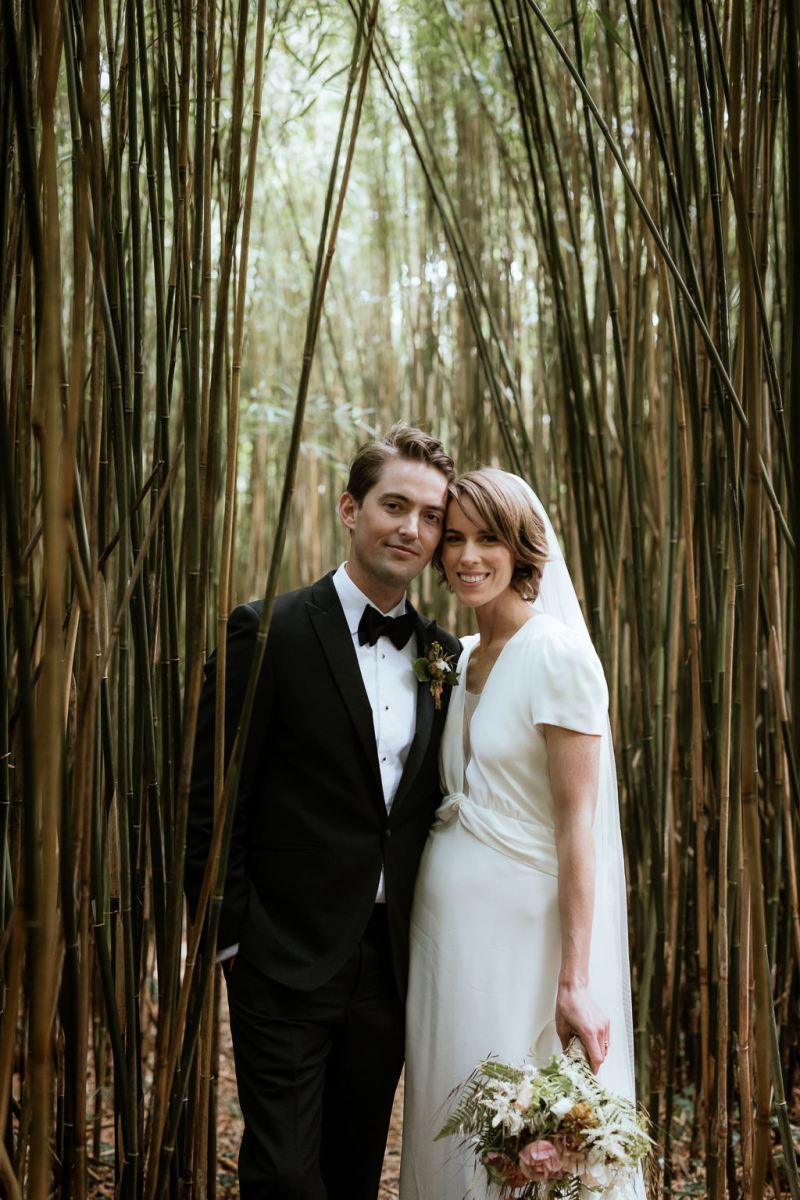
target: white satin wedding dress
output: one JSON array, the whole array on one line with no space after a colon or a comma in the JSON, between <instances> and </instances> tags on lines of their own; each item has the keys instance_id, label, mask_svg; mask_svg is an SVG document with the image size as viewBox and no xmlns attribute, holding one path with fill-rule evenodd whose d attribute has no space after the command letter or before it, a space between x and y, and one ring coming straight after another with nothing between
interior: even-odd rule
<instances>
[{"instance_id":1,"label":"white satin wedding dress","mask_svg":"<svg viewBox=\"0 0 800 1200\"><path fill-rule=\"evenodd\" d=\"M610 751L606 686L602 669L585 629L573 629L551 616L537 613L503 646L477 702L466 695L467 665L477 638L466 638L458 666L460 681L452 695L441 750L442 779L447 794L425 848L419 872L412 915L400 1200L480 1200L491 1195L484 1170L456 1138L434 1140L446 1117L452 1092L486 1056L495 1055L507 1062L545 1061L562 1050L553 1024L561 949L554 823L542 723L602 736ZM606 1086L632 1099L634 1092L624 892L615 778L601 786L594 840L614 862L597 858L596 896L590 959L590 985L593 996L610 1018L610 1047L599 1077ZM616 1195L638 1200L644 1195L640 1177ZM465 704L474 708L465 728Z\"/></svg>"}]
</instances>

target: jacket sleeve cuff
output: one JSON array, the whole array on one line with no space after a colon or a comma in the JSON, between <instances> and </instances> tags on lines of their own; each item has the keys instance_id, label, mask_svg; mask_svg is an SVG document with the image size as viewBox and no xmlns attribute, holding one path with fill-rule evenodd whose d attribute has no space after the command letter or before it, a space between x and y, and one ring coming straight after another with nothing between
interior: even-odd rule
<instances>
[{"instance_id":1,"label":"jacket sleeve cuff","mask_svg":"<svg viewBox=\"0 0 800 1200\"><path fill-rule=\"evenodd\" d=\"M235 943L220 950L218 950L215 961L219 964L233 957L237 954L239 947L239 943Z\"/></svg>"}]
</instances>

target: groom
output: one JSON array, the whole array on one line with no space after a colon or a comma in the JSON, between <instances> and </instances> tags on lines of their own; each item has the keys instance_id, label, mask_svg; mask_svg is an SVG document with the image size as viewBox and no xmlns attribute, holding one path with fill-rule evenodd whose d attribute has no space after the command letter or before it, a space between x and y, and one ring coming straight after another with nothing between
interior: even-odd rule
<instances>
[{"instance_id":1,"label":"groom","mask_svg":"<svg viewBox=\"0 0 800 1200\"><path fill-rule=\"evenodd\" d=\"M429 683L418 682L411 665L438 641L447 653L458 654L458 641L412 609L405 588L427 565L440 537L453 463L439 442L415 428L399 423L382 439L360 447L338 510L350 538L348 560L333 573L276 601L245 755L218 939L227 982L238 1089L245 1125L239 1162L241 1200L376 1200L393 1098L402 1065L409 912L420 854L440 796L437 759L448 696L437 710ZM191 793L185 884L191 914L195 911L212 832L215 659L211 656L200 704ZM238 721L256 641L260 601L235 608L228 623L225 724L229 752Z\"/></svg>"}]
</instances>

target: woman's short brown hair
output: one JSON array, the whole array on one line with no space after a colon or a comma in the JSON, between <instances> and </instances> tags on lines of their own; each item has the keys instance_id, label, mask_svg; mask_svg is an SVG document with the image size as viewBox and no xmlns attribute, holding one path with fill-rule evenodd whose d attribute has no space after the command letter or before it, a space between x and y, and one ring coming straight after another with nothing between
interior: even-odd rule
<instances>
[{"instance_id":1,"label":"woman's short brown hair","mask_svg":"<svg viewBox=\"0 0 800 1200\"><path fill-rule=\"evenodd\" d=\"M385 464L389 459L398 458L421 462L440 471L450 484L455 478L456 472L452 458L446 452L441 442L423 431L404 422L396 422L384 436L366 443L360 447L351 463L346 490L360 506L366 495L379 480Z\"/></svg>"},{"instance_id":2,"label":"woman's short brown hair","mask_svg":"<svg viewBox=\"0 0 800 1200\"><path fill-rule=\"evenodd\" d=\"M533 601L538 594L542 573L548 554L545 524L531 502L530 494L521 480L516 476L495 468L485 468L463 474L449 484L448 497L463 509L463 501L467 500L472 504L484 526L511 550L515 563L511 584L526 600ZM441 581L446 580L441 558L447 526L445 518L443 537L434 553L432 561Z\"/></svg>"}]
</instances>

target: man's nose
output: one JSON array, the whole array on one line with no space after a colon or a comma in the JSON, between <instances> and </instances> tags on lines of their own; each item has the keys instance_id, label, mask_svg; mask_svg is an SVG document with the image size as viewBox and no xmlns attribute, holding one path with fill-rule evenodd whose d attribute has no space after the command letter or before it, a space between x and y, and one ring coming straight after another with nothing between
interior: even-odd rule
<instances>
[{"instance_id":1,"label":"man's nose","mask_svg":"<svg viewBox=\"0 0 800 1200\"><path fill-rule=\"evenodd\" d=\"M400 531L403 535L413 538L417 538L419 526L419 515L411 511L407 511L401 524Z\"/></svg>"}]
</instances>

